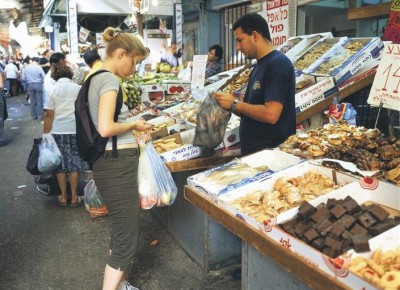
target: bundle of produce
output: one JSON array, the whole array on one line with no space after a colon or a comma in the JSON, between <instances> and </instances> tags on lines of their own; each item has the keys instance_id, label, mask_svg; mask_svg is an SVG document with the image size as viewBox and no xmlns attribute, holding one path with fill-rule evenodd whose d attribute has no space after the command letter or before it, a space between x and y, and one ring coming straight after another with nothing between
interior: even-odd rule
<instances>
[{"instance_id":1,"label":"bundle of produce","mask_svg":"<svg viewBox=\"0 0 400 290\"><path fill-rule=\"evenodd\" d=\"M141 96L142 92L140 88L137 84L135 79L131 78L127 79L122 80L122 87L123 87L125 91L127 96L127 101L126 99L125 104L129 109L130 110L136 108L137 106L141 104Z\"/></svg>"}]
</instances>

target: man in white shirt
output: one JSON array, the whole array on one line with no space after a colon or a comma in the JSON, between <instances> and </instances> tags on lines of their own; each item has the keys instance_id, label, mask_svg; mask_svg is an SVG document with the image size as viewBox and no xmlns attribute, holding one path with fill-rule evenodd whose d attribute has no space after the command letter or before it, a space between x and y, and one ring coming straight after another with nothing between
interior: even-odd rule
<instances>
[{"instance_id":1,"label":"man in white shirt","mask_svg":"<svg viewBox=\"0 0 400 290\"><path fill-rule=\"evenodd\" d=\"M19 92L18 91L18 79L19 73L18 69L13 60L10 59L4 69L5 74L6 72L6 77L8 82L9 88L8 88L10 92L10 96L18 96Z\"/></svg>"}]
</instances>

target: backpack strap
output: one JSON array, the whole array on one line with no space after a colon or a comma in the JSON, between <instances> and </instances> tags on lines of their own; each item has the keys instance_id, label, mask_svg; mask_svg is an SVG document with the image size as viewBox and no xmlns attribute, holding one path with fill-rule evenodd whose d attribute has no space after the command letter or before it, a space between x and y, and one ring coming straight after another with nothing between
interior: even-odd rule
<instances>
[{"instance_id":1,"label":"backpack strap","mask_svg":"<svg viewBox=\"0 0 400 290\"><path fill-rule=\"evenodd\" d=\"M114 122L117 122L118 120L118 115L120 114L123 103L123 96L120 84L119 86L119 90L118 90L116 107L114 115ZM117 137L116 135L112 137L112 156L114 157L118 157L117 141ZM88 81L94 76L100 73L106 72L110 72L108 70L100 69L90 75L87 80Z\"/></svg>"},{"instance_id":2,"label":"backpack strap","mask_svg":"<svg viewBox=\"0 0 400 290\"><path fill-rule=\"evenodd\" d=\"M114 116L114 122L117 122L118 120L118 115L120 114L123 102L123 96L121 88L121 86L119 86L119 88L117 96L117 101L116 108ZM112 139L112 153L113 157L118 157L117 142L117 136L113 136Z\"/></svg>"}]
</instances>

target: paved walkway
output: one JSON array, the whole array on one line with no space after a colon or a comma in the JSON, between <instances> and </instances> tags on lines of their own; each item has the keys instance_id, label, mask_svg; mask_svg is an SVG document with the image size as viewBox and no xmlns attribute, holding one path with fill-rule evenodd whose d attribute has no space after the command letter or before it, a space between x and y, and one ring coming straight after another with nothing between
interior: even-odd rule
<instances>
[{"instance_id":1,"label":"paved walkway","mask_svg":"<svg viewBox=\"0 0 400 290\"><path fill-rule=\"evenodd\" d=\"M91 219L84 206L72 207L59 207L56 195L46 195L37 191L33 178L25 169L25 164L33 142L33 138L42 136L42 121L31 121L29 105L25 105L25 96L7 98L9 118L5 123L5 146L0 147L0 289L13 290L29 289L40 290L100 290L107 252L108 239L107 218ZM206 273L183 251L150 211L142 211L141 233L139 249L129 274L129 282L142 290L181 289L206 289L231 290L240 289L240 281L234 279L232 274L237 267L225 268L219 271ZM149 245L152 240L158 240L158 246Z\"/></svg>"}]
</instances>

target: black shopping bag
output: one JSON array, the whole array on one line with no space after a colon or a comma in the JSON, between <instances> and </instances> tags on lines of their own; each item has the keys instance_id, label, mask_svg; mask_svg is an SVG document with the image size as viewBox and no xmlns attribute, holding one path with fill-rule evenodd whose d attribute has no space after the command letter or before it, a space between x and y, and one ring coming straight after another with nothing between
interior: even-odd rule
<instances>
[{"instance_id":1,"label":"black shopping bag","mask_svg":"<svg viewBox=\"0 0 400 290\"><path fill-rule=\"evenodd\" d=\"M40 143L41 145L42 138L35 138L34 141L33 145L28 158L26 166L27 171L32 175L41 175L41 173L38 168L39 148Z\"/></svg>"}]
</instances>

